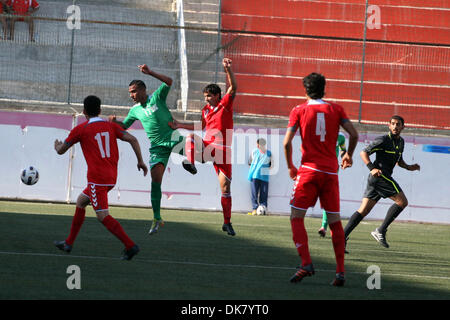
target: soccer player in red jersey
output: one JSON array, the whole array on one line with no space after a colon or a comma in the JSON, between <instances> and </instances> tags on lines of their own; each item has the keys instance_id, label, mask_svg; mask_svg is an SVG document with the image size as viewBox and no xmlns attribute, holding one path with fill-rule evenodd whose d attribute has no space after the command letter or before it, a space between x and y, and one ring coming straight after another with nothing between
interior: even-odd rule
<instances>
[{"instance_id":1,"label":"soccer player in red jersey","mask_svg":"<svg viewBox=\"0 0 450 320\"><path fill-rule=\"evenodd\" d=\"M203 162L212 161L217 174L221 190L221 205L223 210L224 222L222 230L233 236L236 234L231 223L231 216L232 200L230 186L231 186L232 170L231 148L233 131L233 102L236 92L237 87L234 75L231 68L232 61L225 57L222 62L229 86L224 96L222 98L220 87L216 84L210 84L204 88L203 92L205 101L207 104L202 110L202 124L201 129L205 131L204 139L191 133L186 139L185 152L188 159L183 161L183 167L194 175L197 171L195 165L195 161ZM195 123L182 123L175 120L168 124L174 129L183 128L189 130L195 130Z\"/></svg>"},{"instance_id":2,"label":"soccer player in red jersey","mask_svg":"<svg viewBox=\"0 0 450 320\"><path fill-rule=\"evenodd\" d=\"M348 118L344 110L340 105L321 100L325 93L325 76L314 72L302 79L308 101L293 108L290 114L288 127L283 144L290 177L295 181L290 203L291 207L291 215L290 220L294 243L303 263L291 279L291 282L300 282L304 277L314 275L314 270L308 246L308 236L304 224L304 218L308 208L314 206L319 197L321 206L327 213L337 265L335 278L332 284L336 286L343 286L345 281L344 257L345 243L344 233L340 218L340 204L338 174L338 163L335 150L340 126L349 134L349 144L347 152L343 155L341 166L344 169L352 166L352 156L358 140L358 133ZM299 130L302 142L301 150L302 154L301 166L297 169L292 160L292 141L298 129Z\"/></svg>"},{"instance_id":3,"label":"soccer player in red jersey","mask_svg":"<svg viewBox=\"0 0 450 320\"><path fill-rule=\"evenodd\" d=\"M128 133L118 125L105 120L99 117L101 109L101 100L95 96L87 96L84 101L84 108L83 112L86 117L87 121L73 128L64 142L55 139L54 147L57 153L62 155L76 143L80 143L87 165L87 177L88 185L77 199L76 208L68 238L63 241L55 241L55 246L68 253L72 250L73 244L84 221L86 206L91 203L100 222L126 246L122 258L124 260L131 260L133 256L139 252L139 248L127 235L118 221L109 215L108 204L108 192L114 187L117 177L117 168L119 157L117 138L130 143L137 158L137 166L138 170L142 169L145 176L149 170L143 161L139 142L134 136Z\"/></svg>"}]
</instances>

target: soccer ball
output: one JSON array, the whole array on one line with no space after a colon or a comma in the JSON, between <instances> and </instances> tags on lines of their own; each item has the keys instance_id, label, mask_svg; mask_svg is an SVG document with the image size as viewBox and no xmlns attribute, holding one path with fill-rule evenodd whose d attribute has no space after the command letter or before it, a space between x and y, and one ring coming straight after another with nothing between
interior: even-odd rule
<instances>
[{"instance_id":1,"label":"soccer ball","mask_svg":"<svg viewBox=\"0 0 450 320\"><path fill-rule=\"evenodd\" d=\"M39 175L38 171L35 167L31 166L30 166L22 170L21 176L21 180L24 184L29 185L33 185L37 183L39 179Z\"/></svg>"},{"instance_id":2,"label":"soccer ball","mask_svg":"<svg viewBox=\"0 0 450 320\"><path fill-rule=\"evenodd\" d=\"M257 215L265 215L267 210L266 206L264 205L259 205L257 209L256 210Z\"/></svg>"}]
</instances>

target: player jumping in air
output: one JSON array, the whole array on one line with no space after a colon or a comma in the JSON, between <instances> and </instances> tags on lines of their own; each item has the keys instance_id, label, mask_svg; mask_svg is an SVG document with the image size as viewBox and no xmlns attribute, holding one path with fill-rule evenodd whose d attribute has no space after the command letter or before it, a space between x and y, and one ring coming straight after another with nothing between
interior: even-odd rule
<instances>
[{"instance_id":1,"label":"player jumping in air","mask_svg":"<svg viewBox=\"0 0 450 320\"><path fill-rule=\"evenodd\" d=\"M336 276L332 284L336 286L343 286L345 281L344 257L345 239L340 217L340 202L338 174L338 163L335 151L340 125L349 135L349 143L348 150L342 158L342 169L352 166L352 156L358 140L358 134L341 106L337 104L321 100L325 93L325 77L320 74L313 73L303 78L303 84L306 92L307 102L293 108L290 114L288 127L283 144L290 177L295 181L290 203L291 207L291 215L290 220L294 243L302 262L301 266L291 278L291 282L299 282L305 277L315 274L308 246L308 236L304 224L304 218L308 208L314 206L319 197L321 206L327 213L336 260ZM301 166L297 169L292 160L292 141L298 129L302 140L301 151L302 155Z\"/></svg>"},{"instance_id":2,"label":"player jumping in air","mask_svg":"<svg viewBox=\"0 0 450 320\"><path fill-rule=\"evenodd\" d=\"M149 150L150 154L151 190L151 200L154 218L149 233L151 235L155 234L164 224L160 211L162 194L161 187L163 176L170 156L176 145L184 143L184 138L171 128L167 123L173 120L171 113L167 107L166 100L172 84L172 80L170 77L157 73L144 64L138 66L141 72L151 76L163 82L159 88L151 95L147 94L145 82L138 80L133 80L129 85L129 92L130 96L136 103L130 110L127 116L122 122L117 120L116 116L110 116L110 120L121 125L123 129L128 129L136 120L140 121L150 141L151 146Z\"/></svg>"},{"instance_id":3,"label":"player jumping in air","mask_svg":"<svg viewBox=\"0 0 450 320\"><path fill-rule=\"evenodd\" d=\"M85 207L91 203L100 222L126 246L122 258L124 260L130 260L139 252L139 248L127 235L118 221L109 215L108 202L108 192L114 187L117 177L117 166L119 157L117 139L130 143L136 155L138 161L137 166L138 170L142 169L145 177L148 171L147 167L143 161L138 140L117 125L104 120L99 117L101 109L101 100L95 96L88 96L84 101L84 114L88 120L74 128L64 142L55 139L54 146L57 153L62 155L75 144L79 142L81 146L87 165L87 177L88 185L79 196L76 203L76 208L69 235L65 241L54 241L55 246L61 250L70 253L77 235L80 230L85 218Z\"/></svg>"},{"instance_id":4,"label":"player jumping in air","mask_svg":"<svg viewBox=\"0 0 450 320\"><path fill-rule=\"evenodd\" d=\"M383 247L390 247L386 240L386 233L388 227L404 209L408 204L407 198L398 184L392 177L393 170L396 164L405 169L411 171L420 170L419 164L407 165L403 159L404 141L400 136L401 132L404 128L404 120L401 116L393 115L389 123L389 134L378 137L360 153L362 160L367 166L370 172L368 176L367 185L360 207L350 218L345 228L345 236L347 241L350 234L355 227L368 215L379 199L388 197L395 202L388 210L385 218L381 226L375 229L371 234ZM376 158L373 164L369 157L372 153L376 153Z\"/></svg>"},{"instance_id":5,"label":"player jumping in air","mask_svg":"<svg viewBox=\"0 0 450 320\"><path fill-rule=\"evenodd\" d=\"M205 131L204 139L191 133L186 139L185 149L187 160L183 161L183 167L194 175L197 171L195 165L195 161L203 163L208 161L212 161L217 174L221 190L221 203L223 211L224 221L222 230L233 236L236 234L231 223L231 217L232 199L230 190L232 175L231 150L233 127L233 101L236 93L237 85L231 67L232 60L224 58L222 62L229 86L225 95L221 98L221 88L216 84L210 84L204 88L203 92L205 100L207 104L202 110L202 125L201 129ZM189 130L194 130L194 123L183 123L174 121L169 124L173 129L182 128Z\"/></svg>"}]
</instances>

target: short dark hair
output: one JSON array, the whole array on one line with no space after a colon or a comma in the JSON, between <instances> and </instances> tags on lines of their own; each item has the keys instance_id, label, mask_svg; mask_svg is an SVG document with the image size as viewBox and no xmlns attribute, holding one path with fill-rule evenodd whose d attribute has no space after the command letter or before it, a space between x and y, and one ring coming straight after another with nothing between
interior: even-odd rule
<instances>
[{"instance_id":1,"label":"short dark hair","mask_svg":"<svg viewBox=\"0 0 450 320\"><path fill-rule=\"evenodd\" d=\"M265 146L266 144L266 140L263 138L258 138L257 140L257 144L262 145L260 146Z\"/></svg>"},{"instance_id":2,"label":"short dark hair","mask_svg":"<svg viewBox=\"0 0 450 320\"><path fill-rule=\"evenodd\" d=\"M84 110L87 116L94 117L99 115L101 111L101 100L97 96L91 95L85 98L83 103L84 105Z\"/></svg>"},{"instance_id":3,"label":"short dark hair","mask_svg":"<svg viewBox=\"0 0 450 320\"><path fill-rule=\"evenodd\" d=\"M404 121L403 117L402 117L398 115L394 115L391 117L391 121L393 119L400 121L404 127Z\"/></svg>"},{"instance_id":4,"label":"short dark hair","mask_svg":"<svg viewBox=\"0 0 450 320\"><path fill-rule=\"evenodd\" d=\"M136 85L137 88L141 88L146 89L146 87L145 83L141 80L132 80L129 85L130 86Z\"/></svg>"},{"instance_id":5,"label":"short dark hair","mask_svg":"<svg viewBox=\"0 0 450 320\"><path fill-rule=\"evenodd\" d=\"M209 93L214 95L221 94L221 88L216 84L209 84L203 89L203 93Z\"/></svg>"},{"instance_id":6,"label":"short dark hair","mask_svg":"<svg viewBox=\"0 0 450 320\"><path fill-rule=\"evenodd\" d=\"M303 78L303 85L305 89L308 96L312 99L321 99L325 94L325 88L326 82L325 78L322 74L316 73L312 73Z\"/></svg>"}]
</instances>

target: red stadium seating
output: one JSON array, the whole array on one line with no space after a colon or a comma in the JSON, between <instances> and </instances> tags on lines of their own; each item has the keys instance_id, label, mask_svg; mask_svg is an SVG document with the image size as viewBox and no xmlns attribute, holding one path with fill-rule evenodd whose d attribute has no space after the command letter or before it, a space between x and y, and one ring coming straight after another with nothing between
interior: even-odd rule
<instances>
[{"instance_id":1,"label":"red stadium seating","mask_svg":"<svg viewBox=\"0 0 450 320\"><path fill-rule=\"evenodd\" d=\"M381 29L368 29L365 53L364 80L361 115L359 105L362 64L365 0L347 0L339 2L317 0L313 1L263 0L240 0L238 5L233 0L222 0L222 42L224 46L224 55L233 59L239 90L235 103L235 111L243 113L287 116L293 106L302 102L304 93L301 81L302 77L312 72L322 72L327 78L326 98L342 104L351 118L373 123L383 123L394 113L399 113L407 119L408 123L418 127L450 129L450 71L450 23L448 19L448 1L388 0L376 0L369 3L380 6ZM248 33L230 32L242 29Z\"/></svg>"},{"instance_id":2,"label":"red stadium seating","mask_svg":"<svg viewBox=\"0 0 450 320\"><path fill-rule=\"evenodd\" d=\"M310 19L295 19L279 17L273 17L268 24L267 17L261 16L249 16L222 14L222 26L224 29L237 30L243 30L253 32L261 32L285 34L295 34L311 36L320 36L359 39L363 38L364 32L364 23L357 21L324 20ZM450 28L441 28L425 26L383 24L380 29L367 29L367 39L376 40L397 41L419 43L429 43L450 44Z\"/></svg>"},{"instance_id":3,"label":"red stadium seating","mask_svg":"<svg viewBox=\"0 0 450 320\"><path fill-rule=\"evenodd\" d=\"M306 0L292 2L267 0L260 1L257 7L252 1L240 1L239 5L234 4L230 1L225 1L221 11L226 12L224 16L233 15L259 17L267 17L272 15L277 18L287 18L292 20L315 19L351 22L363 22L365 17L364 13L365 9L365 1L361 3L331 2L323 2ZM442 27L449 27L448 12L443 10L432 10L422 7L400 7L397 5L386 5L380 6L380 17L383 24L391 24L417 26ZM375 4L373 0L369 4ZM277 5L270 5L275 3Z\"/></svg>"}]
</instances>

